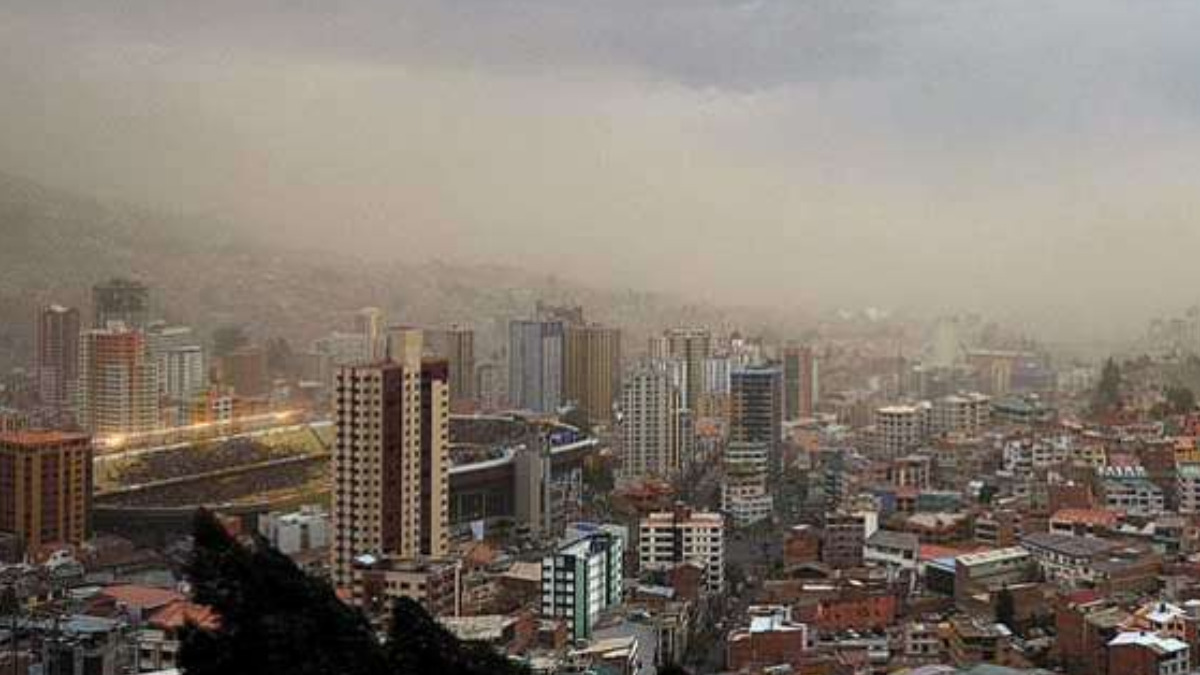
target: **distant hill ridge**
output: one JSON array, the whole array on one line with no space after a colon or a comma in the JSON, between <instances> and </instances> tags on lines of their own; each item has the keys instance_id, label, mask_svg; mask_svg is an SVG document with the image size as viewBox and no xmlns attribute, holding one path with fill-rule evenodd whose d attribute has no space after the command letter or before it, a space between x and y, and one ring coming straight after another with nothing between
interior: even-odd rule
<instances>
[{"instance_id":1,"label":"distant hill ridge","mask_svg":"<svg viewBox=\"0 0 1200 675\"><path fill-rule=\"evenodd\" d=\"M677 298L651 293L590 288L544 274L497 266L473 266L434 262L412 265L367 263L335 253L287 250L245 235L234 225L204 218L163 214L139 207L108 203L0 172L0 369L27 362L32 348L33 318L38 305L49 302L67 303L88 311L90 285L113 276L134 276L152 286L156 312L170 320L195 324L203 334L224 323L243 323L258 337L284 336L301 350L315 337L348 325L352 311L364 305L382 306L392 319L423 324L471 321L481 333L481 359L502 345L504 323L509 317L528 315L537 299L583 305L589 318L625 327L629 353L641 350L645 336L666 326L688 324L722 325L726 313L717 308L687 303ZM768 320L755 312L734 312L744 321Z\"/></svg>"}]
</instances>

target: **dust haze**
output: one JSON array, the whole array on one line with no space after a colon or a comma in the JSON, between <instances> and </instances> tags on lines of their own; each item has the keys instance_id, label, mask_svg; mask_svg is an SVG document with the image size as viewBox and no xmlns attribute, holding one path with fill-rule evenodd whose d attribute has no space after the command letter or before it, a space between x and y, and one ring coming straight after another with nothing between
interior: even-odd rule
<instances>
[{"instance_id":1,"label":"dust haze","mask_svg":"<svg viewBox=\"0 0 1200 675\"><path fill-rule=\"evenodd\" d=\"M1145 319L1200 300L1200 132L1199 3L1026 0L998 3L867 0L454 0L362 1L5 0L0 10L0 169L88 193L233 220L259 235L286 243L381 257L505 263L619 288L638 286L718 301L821 309L861 305L981 310L1015 319L1043 333L1070 337L1139 332Z\"/></svg>"}]
</instances>

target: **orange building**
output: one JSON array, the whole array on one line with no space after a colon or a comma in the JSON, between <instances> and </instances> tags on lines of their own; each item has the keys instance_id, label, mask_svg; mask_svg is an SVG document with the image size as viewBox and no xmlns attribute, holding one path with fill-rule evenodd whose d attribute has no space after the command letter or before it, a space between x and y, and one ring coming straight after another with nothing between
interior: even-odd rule
<instances>
[{"instance_id":1,"label":"orange building","mask_svg":"<svg viewBox=\"0 0 1200 675\"><path fill-rule=\"evenodd\" d=\"M81 545L89 531L92 488L92 443L88 435L47 431L24 431L0 434L0 531L14 532L21 538L27 551L35 554L46 546L57 544Z\"/></svg>"}]
</instances>

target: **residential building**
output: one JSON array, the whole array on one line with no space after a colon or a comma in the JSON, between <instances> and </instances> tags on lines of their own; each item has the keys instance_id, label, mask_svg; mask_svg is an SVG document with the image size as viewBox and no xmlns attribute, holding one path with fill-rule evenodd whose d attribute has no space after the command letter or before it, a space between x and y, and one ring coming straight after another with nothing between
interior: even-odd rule
<instances>
[{"instance_id":1,"label":"residential building","mask_svg":"<svg viewBox=\"0 0 1200 675\"><path fill-rule=\"evenodd\" d=\"M325 548L330 544L329 527L329 513L314 507L304 507L298 511L283 513L271 513L259 519L259 532L275 548L286 555L292 555L306 551Z\"/></svg>"},{"instance_id":2,"label":"residential building","mask_svg":"<svg viewBox=\"0 0 1200 675\"><path fill-rule=\"evenodd\" d=\"M563 383L564 325L561 321L515 320L510 323L509 348L509 376L508 397L511 405L520 409L549 413L556 412L563 403Z\"/></svg>"},{"instance_id":3,"label":"residential building","mask_svg":"<svg viewBox=\"0 0 1200 675\"><path fill-rule=\"evenodd\" d=\"M1011 547L1017 544L1019 529L1019 514L1014 510L998 509L981 513L975 518L973 526L973 537L975 542L982 545L995 548Z\"/></svg>"},{"instance_id":4,"label":"residential building","mask_svg":"<svg viewBox=\"0 0 1200 675\"><path fill-rule=\"evenodd\" d=\"M927 402L914 405L896 405L880 408L875 412L876 442L876 453L883 458L895 458L909 453L919 448L928 440L929 420L931 407Z\"/></svg>"},{"instance_id":5,"label":"residential building","mask_svg":"<svg viewBox=\"0 0 1200 675\"><path fill-rule=\"evenodd\" d=\"M863 514L840 512L825 513L822 527L823 535L821 554L822 562L836 569L848 569L862 566L866 539L868 535L866 522Z\"/></svg>"},{"instance_id":6,"label":"residential building","mask_svg":"<svg viewBox=\"0 0 1200 675\"><path fill-rule=\"evenodd\" d=\"M887 569L893 577L902 573L915 574L919 565L919 557L920 541L915 534L879 529L865 540L863 559L866 564Z\"/></svg>"},{"instance_id":7,"label":"residential building","mask_svg":"<svg viewBox=\"0 0 1200 675\"><path fill-rule=\"evenodd\" d=\"M158 376L159 395L173 401L185 401L203 392L208 386L207 366L202 348L192 329L188 326L168 325L162 322L155 322L148 326L145 331L147 349L150 359L154 362Z\"/></svg>"},{"instance_id":8,"label":"residential building","mask_svg":"<svg viewBox=\"0 0 1200 675\"><path fill-rule=\"evenodd\" d=\"M1108 559L1109 555L1121 547L1120 543L1104 539L1043 532L1028 534L1021 539L1021 546L1030 552L1041 568L1047 581L1060 582L1071 585L1091 584L1097 580L1097 573L1095 563Z\"/></svg>"},{"instance_id":9,"label":"residential building","mask_svg":"<svg viewBox=\"0 0 1200 675\"><path fill-rule=\"evenodd\" d=\"M1165 496L1162 488L1150 481L1144 468L1140 466L1112 466L1096 469L1101 481L1103 495L1106 508L1129 516L1142 517L1151 517L1165 512Z\"/></svg>"},{"instance_id":10,"label":"residential building","mask_svg":"<svg viewBox=\"0 0 1200 675\"><path fill-rule=\"evenodd\" d=\"M571 639L589 639L602 611L622 604L624 539L614 532L601 530L576 538L565 539L542 563L541 604L543 617L559 617L567 619Z\"/></svg>"},{"instance_id":11,"label":"residential building","mask_svg":"<svg viewBox=\"0 0 1200 675\"><path fill-rule=\"evenodd\" d=\"M766 669L790 667L789 672L804 672L803 667L814 650L816 636L807 625L793 621L790 608L783 606L763 606L749 608L749 625L730 632L726 642L726 667L729 672L762 672Z\"/></svg>"},{"instance_id":12,"label":"residential building","mask_svg":"<svg viewBox=\"0 0 1200 675\"><path fill-rule=\"evenodd\" d=\"M453 325L446 329L430 331L428 337L433 355L446 360L449 368L451 406L457 410L466 410L472 407L477 398L474 333L471 329L457 325Z\"/></svg>"},{"instance_id":13,"label":"residential building","mask_svg":"<svg viewBox=\"0 0 1200 675\"><path fill-rule=\"evenodd\" d=\"M35 364L39 396L42 403L64 410L70 406L73 389L78 378L80 333L81 329L79 310L58 305L43 307L39 314L37 326Z\"/></svg>"},{"instance_id":14,"label":"residential building","mask_svg":"<svg viewBox=\"0 0 1200 675\"><path fill-rule=\"evenodd\" d=\"M987 595L1004 587L1031 580L1036 570L1035 561L1028 550L1019 546L960 555L954 559L954 594L956 601L961 605L977 595L982 594Z\"/></svg>"},{"instance_id":15,"label":"residential building","mask_svg":"<svg viewBox=\"0 0 1200 675\"><path fill-rule=\"evenodd\" d=\"M88 435L49 431L21 431L0 434L0 532L14 532L21 538L27 551L36 552L51 544L82 544L89 534L92 491L92 443Z\"/></svg>"},{"instance_id":16,"label":"residential building","mask_svg":"<svg viewBox=\"0 0 1200 675\"><path fill-rule=\"evenodd\" d=\"M946 644L950 662L955 666L964 667L982 663L1003 666L1012 664L1014 657L1011 631L1001 623L989 623L965 616L956 616L944 625L943 639Z\"/></svg>"},{"instance_id":17,"label":"residential building","mask_svg":"<svg viewBox=\"0 0 1200 675\"><path fill-rule=\"evenodd\" d=\"M203 350L199 345L172 348L157 361L161 393L168 399L174 401L188 401L201 394L207 389L209 383Z\"/></svg>"},{"instance_id":18,"label":"residential building","mask_svg":"<svg viewBox=\"0 0 1200 675\"><path fill-rule=\"evenodd\" d=\"M724 585L724 520L720 514L705 512L694 512L686 506L678 506L672 511L651 513L640 521L639 560L642 570L668 570L682 563L694 562L702 566L704 571L704 587L707 592L715 594L722 592Z\"/></svg>"},{"instance_id":19,"label":"residential building","mask_svg":"<svg viewBox=\"0 0 1200 675\"><path fill-rule=\"evenodd\" d=\"M418 602L434 617L461 615L462 600L461 561L447 558L402 558L390 555L380 556L365 554L357 556L352 560L347 587L354 604L370 616L390 616L394 601L403 597Z\"/></svg>"},{"instance_id":20,"label":"residential building","mask_svg":"<svg viewBox=\"0 0 1200 675\"><path fill-rule=\"evenodd\" d=\"M148 352L144 333L114 322L105 328L87 331L82 334L80 344L79 384L77 390L77 420L82 428L96 435L126 435L154 430L160 426L160 416L157 369Z\"/></svg>"},{"instance_id":21,"label":"residential building","mask_svg":"<svg viewBox=\"0 0 1200 675\"><path fill-rule=\"evenodd\" d=\"M670 478L676 475L691 458L694 445L693 419L683 404L682 391L674 384L667 362L647 361L638 365L626 377L622 385L619 423L620 429L621 475L626 479Z\"/></svg>"},{"instance_id":22,"label":"residential building","mask_svg":"<svg viewBox=\"0 0 1200 675\"><path fill-rule=\"evenodd\" d=\"M621 333L618 329L595 324L567 325L565 332L564 363L565 370L563 383L566 401L575 404L592 424L609 425L613 417L613 405L621 391Z\"/></svg>"},{"instance_id":23,"label":"residential building","mask_svg":"<svg viewBox=\"0 0 1200 675\"><path fill-rule=\"evenodd\" d=\"M683 408L694 412L699 408L699 400L704 389L705 371L705 360L713 356L713 341L711 333L707 329L693 328L680 328L667 331L664 336L651 342L651 358L670 359L683 363L684 379L681 389L683 394Z\"/></svg>"},{"instance_id":24,"label":"residential building","mask_svg":"<svg viewBox=\"0 0 1200 675\"><path fill-rule=\"evenodd\" d=\"M757 443L732 441L727 444L724 452L723 473L721 487L722 511L729 515L734 525L738 527L745 527L769 518L773 512L773 498L768 489L768 472L771 454L769 446L765 443Z\"/></svg>"},{"instance_id":25,"label":"residential building","mask_svg":"<svg viewBox=\"0 0 1200 675\"><path fill-rule=\"evenodd\" d=\"M380 308L374 307L364 307L354 315L353 334L359 338L362 351L360 362L373 362L383 359L386 354L386 330L384 314ZM349 365L351 364L340 363L336 365Z\"/></svg>"},{"instance_id":26,"label":"residential building","mask_svg":"<svg viewBox=\"0 0 1200 675\"><path fill-rule=\"evenodd\" d=\"M987 429L990 421L990 398L977 392L958 395L949 395L934 400L932 404L930 424L932 434L939 435L955 433L974 437Z\"/></svg>"},{"instance_id":27,"label":"residential building","mask_svg":"<svg viewBox=\"0 0 1200 675\"><path fill-rule=\"evenodd\" d=\"M1114 675L1183 675L1189 671L1190 648L1187 643L1176 638L1162 636L1157 634L1139 631L1120 633L1108 643L1108 672Z\"/></svg>"},{"instance_id":28,"label":"residential building","mask_svg":"<svg viewBox=\"0 0 1200 675\"><path fill-rule=\"evenodd\" d=\"M783 369L783 398L784 418L790 421L814 416L819 399L819 367L815 350L810 346L798 346L792 345L784 348L782 353Z\"/></svg>"},{"instance_id":29,"label":"residential building","mask_svg":"<svg viewBox=\"0 0 1200 675\"><path fill-rule=\"evenodd\" d=\"M249 345L238 348L219 358L220 381L231 388L240 397L259 397L267 395L270 391L271 383L268 369L266 348L255 345Z\"/></svg>"},{"instance_id":30,"label":"residential building","mask_svg":"<svg viewBox=\"0 0 1200 675\"><path fill-rule=\"evenodd\" d=\"M1176 491L1178 502L1179 513L1192 514L1200 513L1200 462L1179 462L1176 468L1177 482Z\"/></svg>"},{"instance_id":31,"label":"residential building","mask_svg":"<svg viewBox=\"0 0 1200 675\"><path fill-rule=\"evenodd\" d=\"M422 360L423 339L420 330L395 328L388 336L388 361L372 365L343 367L339 370L335 395L337 433L331 465L333 477L332 539L331 564L336 585L348 585L354 559L364 554L410 559L420 556L439 558L448 553L449 397L447 363L442 360Z\"/></svg>"}]
</instances>

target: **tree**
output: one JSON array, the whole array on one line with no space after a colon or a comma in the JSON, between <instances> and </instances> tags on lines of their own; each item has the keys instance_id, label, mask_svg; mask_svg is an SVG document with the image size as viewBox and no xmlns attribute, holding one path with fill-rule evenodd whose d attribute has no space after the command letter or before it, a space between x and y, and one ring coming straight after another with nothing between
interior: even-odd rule
<instances>
[{"instance_id":1,"label":"tree","mask_svg":"<svg viewBox=\"0 0 1200 675\"><path fill-rule=\"evenodd\" d=\"M1103 366L1100 379L1092 397L1092 414L1097 415L1102 415L1110 413L1117 409L1121 402L1122 378L1120 368L1111 356Z\"/></svg>"},{"instance_id":2,"label":"tree","mask_svg":"<svg viewBox=\"0 0 1200 675\"><path fill-rule=\"evenodd\" d=\"M192 625L184 628L180 658L183 672L189 675L222 675L230 673L286 673L290 675L388 675L413 672L471 675L487 673L518 675L527 671L485 648L464 645L433 621L417 603L397 601L388 644L381 644L363 614L341 602L329 585L305 574L292 561L259 538L248 548L236 542L210 513L202 510L195 516L193 552L185 570L197 602L213 609L220 619L217 628L211 630Z\"/></svg>"},{"instance_id":3,"label":"tree","mask_svg":"<svg viewBox=\"0 0 1200 675\"><path fill-rule=\"evenodd\" d=\"M997 622L1003 624L1011 629L1015 629L1015 599L1010 589L1005 585L999 592L996 601L995 616Z\"/></svg>"}]
</instances>

